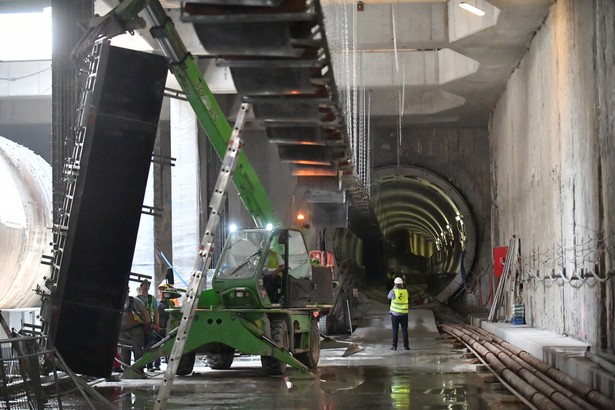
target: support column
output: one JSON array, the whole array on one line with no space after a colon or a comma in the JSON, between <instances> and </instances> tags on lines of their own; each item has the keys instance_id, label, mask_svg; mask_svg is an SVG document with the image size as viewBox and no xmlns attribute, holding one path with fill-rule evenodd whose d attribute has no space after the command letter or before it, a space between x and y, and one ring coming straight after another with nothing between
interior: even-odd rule
<instances>
[{"instance_id":1,"label":"support column","mask_svg":"<svg viewBox=\"0 0 615 410\"><path fill-rule=\"evenodd\" d=\"M171 121L171 154L176 160L175 165L171 171L173 183L172 188L172 203L173 227L172 231L173 257L172 263L183 280L175 281L178 286L184 285L183 281L188 282L198 251L200 240L200 230L199 226L200 214L207 211L207 203L202 204L199 197L200 185L198 146L197 141L197 124L196 117L189 103L181 100L170 100L171 111L170 115Z\"/></svg>"},{"instance_id":2,"label":"support column","mask_svg":"<svg viewBox=\"0 0 615 410\"><path fill-rule=\"evenodd\" d=\"M162 210L162 216L154 219L154 256L155 272L154 281L156 286L163 281L168 267L167 260L172 264L173 258L172 221L172 185L171 178L173 162L171 152L170 121L160 121L158 134L154 150L155 157L153 178L154 184L154 207Z\"/></svg>"}]
</instances>

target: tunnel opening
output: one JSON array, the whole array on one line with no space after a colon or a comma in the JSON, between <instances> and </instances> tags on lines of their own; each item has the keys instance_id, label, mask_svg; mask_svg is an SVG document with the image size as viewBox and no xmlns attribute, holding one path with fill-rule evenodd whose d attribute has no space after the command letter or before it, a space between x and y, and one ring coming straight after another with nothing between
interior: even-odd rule
<instances>
[{"instance_id":1,"label":"tunnel opening","mask_svg":"<svg viewBox=\"0 0 615 410\"><path fill-rule=\"evenodd\" d=\"M374 172L371 185L371 201L381 232L361 235L362 258L367 282L376 285L391 281L393 276L402 276L410 292L412 306L435 300L443 303L456 293L465 282L466 275L473 263L476 250L475 224L470 208L458 190L443 178L432 172L416 167L395 167L378 168Z\"/></svg>"}]
</instances>

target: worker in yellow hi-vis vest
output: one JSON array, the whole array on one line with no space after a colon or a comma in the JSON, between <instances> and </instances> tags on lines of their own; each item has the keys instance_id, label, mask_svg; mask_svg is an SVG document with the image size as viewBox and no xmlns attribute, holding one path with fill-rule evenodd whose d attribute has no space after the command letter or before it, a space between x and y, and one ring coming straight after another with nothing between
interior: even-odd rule
<instances>
[{"instance_id":1,"label":"worker in yellow hi-vis vest","mask_svg":"<svg viewBox=\"0 0 615 410\"><path fill-rule=\"evenodd\" d=\"M401 325L404 345L404 350L410 350L408 332L408 304L409 296L408 291L404 286L403 279L399 277L394 279L394 287L389 292L388 297L391 301L390 307L390 311L392 327L392 345L391 350L397 350L399 325Z\"/></svg>"}]
</instances>

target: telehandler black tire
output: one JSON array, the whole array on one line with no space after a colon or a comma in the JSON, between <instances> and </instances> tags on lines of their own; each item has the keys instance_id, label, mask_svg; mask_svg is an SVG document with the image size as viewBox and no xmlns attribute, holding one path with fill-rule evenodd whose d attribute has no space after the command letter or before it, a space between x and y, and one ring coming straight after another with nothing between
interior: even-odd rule
<instances>
[{"instance_id":1,"label":"telehandler black tire","mask_svg":"<svg viewBox=\"0 0 615 410\"><path fill-rule=\"evenodd\" d=\"M182 376L189 375L193 370L195 362L196 355L195 351L182 355L177 368L176 374Z\"/></svg>"},{"instance_id":2,"label":"telehandler black tire","mask_svg":"<svg viewBox=\"0 0 615 410\"><path fill-rule=\"evenodd\" d=\"M328 335L328 314L320 315L318 325L320 333L325 334L323 335Z\"/></svg>"},{"instance_id":3,"label":"telehandler black tire","mask_svg":"<svg viewBox=\"0 0 615 410\"><path fill-rule=\"evenodd\" d=\"M233 362L235 350L232 348L224 348L222 352L220 353L206 354L206 362L209 368L216 370L222 370L230 368Z\"/></svg>"},{"instance_id":4,"label":"telehandler black tire","mask_svg":"<svg viewBox=\"0 0 615 410\"><path fill-rule=\"evenodd\" d=\"M317 321L313 319L310 326L309 343L309 351L307 352L301 353L296 356L299 361L307 366L308 368L313 369L317 367L319 361L320 355L320 336L319 325Z\"/></svg>"},{"instance_id":5,"label":"telehandler black tire","mask_svg":"<svg viewBox=\"0 0 615 410\"><path fill-rule=\"evenodd\" d=\"M289 339L286 321L282 319L271 320L271 339L279 345L289 351ZM261 356L261 360L262 366L268 375L280 375L284 374L287 364L271 356Z\"/></svg>"}]
</instances>

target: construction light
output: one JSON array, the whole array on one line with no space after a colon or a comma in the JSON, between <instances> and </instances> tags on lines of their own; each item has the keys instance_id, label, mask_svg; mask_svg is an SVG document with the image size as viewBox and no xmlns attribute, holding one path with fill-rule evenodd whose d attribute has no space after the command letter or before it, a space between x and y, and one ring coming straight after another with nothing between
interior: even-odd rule
<instances>
[{"instance_id":1,"label":"construction light","mask_svg":"<svg viewBox=\"0 0 615 410\"><path fill-rule=\"evenodd\" d=\"M237 225L233 223L229 225L229 230L231 233L237 231Z\"/></svg>"},{"instance_id":2,"label":"construction light","mask_svg":"<svg viewBox=\"0 0 615 410\"><path fill-rule=\"evenodd\" d=\"M267 225L266 223L266 228L269 232L270 231L273 229L273 225L272 223L268 223Z\"/></svg>"},{"instance_id":3,"label":"construction light","mask_svg":"<svg viewBox=\"0 0 615 410\"><path fill-rule=\"evenodd\" d=\"M310 228L310 225L305 221L305 217L303 213L299 212L297 215L297 222L300 228Z\"/></svg>"},{"instance_id":4,"label":"construction light","mask_svg":"<svg viewBox=\"0 0 615 410\"><path fill-rule=\"evenodd\" d=\"M481 9L466 2L462 2L458 5L462 8L476 15L481 17L485 15L485 11L481 10Z\"/></svg>"}]
</instances>

